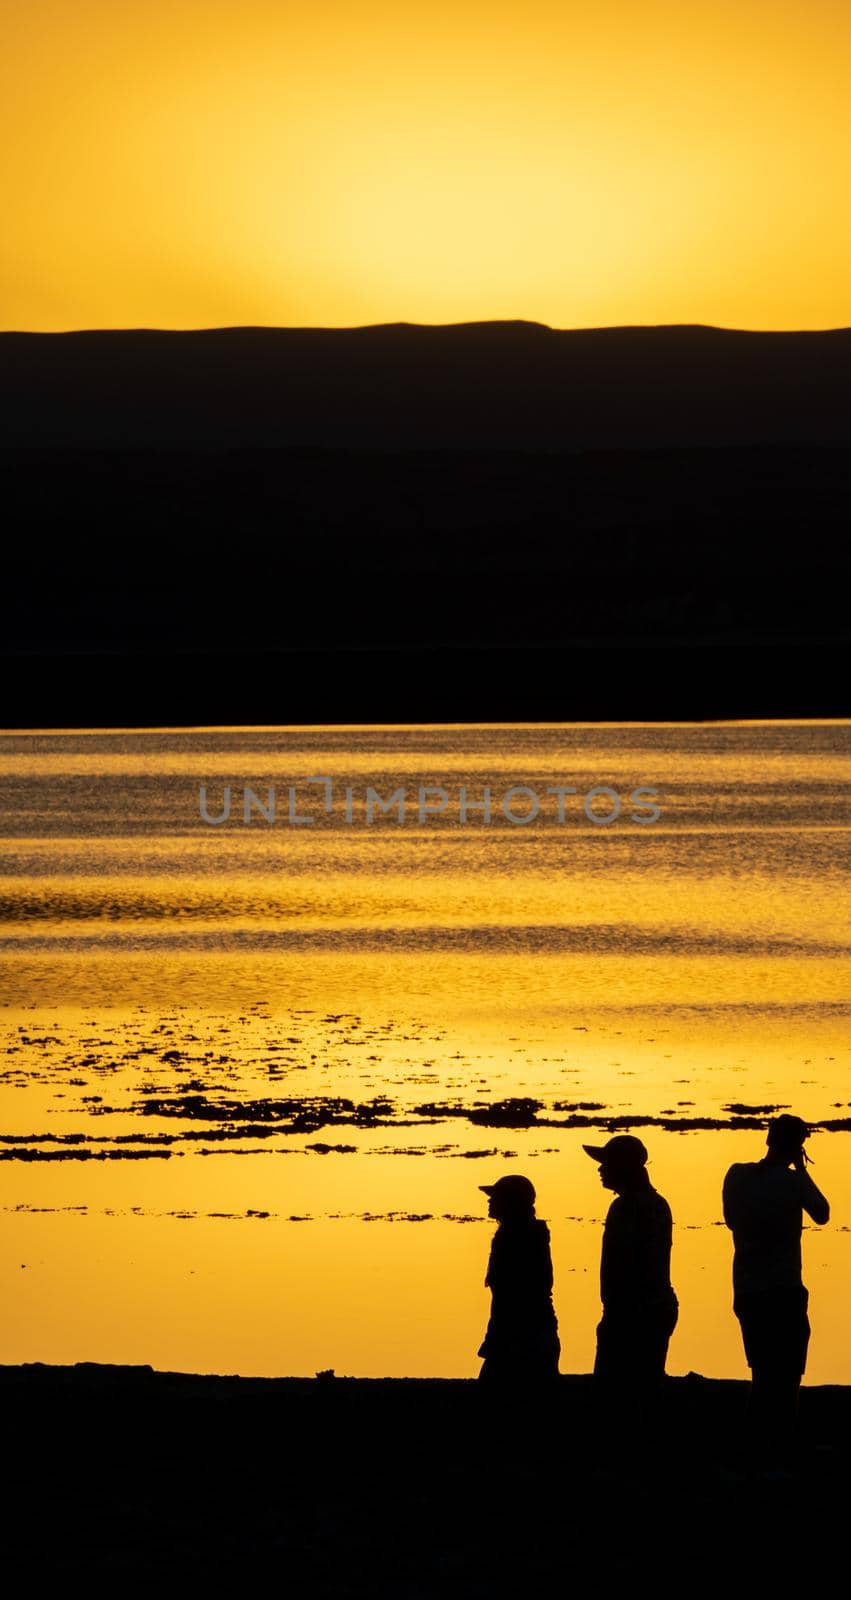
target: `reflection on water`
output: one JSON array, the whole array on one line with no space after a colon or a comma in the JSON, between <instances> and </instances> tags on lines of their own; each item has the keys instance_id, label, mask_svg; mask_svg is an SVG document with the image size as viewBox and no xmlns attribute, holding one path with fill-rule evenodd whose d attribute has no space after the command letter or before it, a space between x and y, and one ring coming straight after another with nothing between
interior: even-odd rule
<instances>
[{"instance_id":1,"label":"reflection on water","mask_svg":"<svg viewBox=\"0 0 851 1600\"><path fill-rule=\"evenodd\" d=\"M639 1125L676 1222L673 1274L683 1309L669 1368L735 1376L745 1371L730 1301L730 1238L720 1219L720 1182L730 1161L760 1157L769 1109L787 1105L822 1127L810 1146L834 1214L826 1232L807 1231L804 1254L814 1328L809 1381L850 1380L845 1315L851 1304L846 1124L851 1116L848 892L851 724L262 730L0 735L0 1216L5 1306L0 1361L93 1359L247 1373L473 1374L488 1305L483 1280L490 1229L477 1185L507 1170L528 1170L551 1226L564 1371L591 1368L603 1191L581 1145L592 1130ZM287 790L319 772L357 793L440 784L452 795L527 786L658 790L659 822L598 824L547 801L532 824L458 822L454 804L425 824L333 810L308 829L237 820L213 829L199 818L199 786Z\"/></svg>"}]
</instances>

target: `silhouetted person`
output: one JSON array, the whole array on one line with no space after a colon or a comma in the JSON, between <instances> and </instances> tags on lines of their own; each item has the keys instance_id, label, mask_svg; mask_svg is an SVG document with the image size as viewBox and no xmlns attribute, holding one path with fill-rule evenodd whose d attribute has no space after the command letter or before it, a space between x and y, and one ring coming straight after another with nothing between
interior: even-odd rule
<instances>
[{"instance_id":1,"label":"silhouetted person","mask_svg":"<svg viewBox=\"0 0 851 1600\"><path fill-rule=\"evenodd\" d=\"M499 1224L492 1242L485 1284L491 1290L492 1306L486 1334L478 1354L484 1358L479 1379L511 1385L557 1378L560 1349L557 1321L552 1301L553 1274L548 1225L535 1217L535 1189L527 1177L511 1175L479 1188L489 1196L489 1213Z\"/></svg>"},{"instance_id":2,"label":"silhouetted person","mask_svg":"<svg viewBox=\"0 0 851 1600\"><path fill-rule=\"evenodd\" d=\"M582 1146L599 1165L601 1184L617 1193L607 1212L602 1243L600 1286L603 1314L598 1326L594 1375L601 1393L607 1400L644 1403L653 1399L662 1388L669 1342L678 1318L678 1302L670 1281L672 1217L668 1204L651 1184L646 1168L648 1153L642 1142L632 1135L618 1135L602 1147Z\"/></svg>"},{"instance_id":3,"label":"silhouetted person","mask_svg":"<svg viewBox=\"0 0 851 1600\"><path fill-rule=\"evenodd\" d=\"M733 1282L734 1311L740 1322L746 1357L752 1373L752 1417L769 1449L792 1442L800 1385L805 1370L810 1331L807 1290L802 1284L801 1247L803 1211L821 1226L829 1220L829 1204L806 1172L804 1144L810 1130L800 1118L784 1114L769 1123L766 1155L758 1162L733 1164L723 1183L723 1214L734 1240Z\"/></svg>"}]
</instances>

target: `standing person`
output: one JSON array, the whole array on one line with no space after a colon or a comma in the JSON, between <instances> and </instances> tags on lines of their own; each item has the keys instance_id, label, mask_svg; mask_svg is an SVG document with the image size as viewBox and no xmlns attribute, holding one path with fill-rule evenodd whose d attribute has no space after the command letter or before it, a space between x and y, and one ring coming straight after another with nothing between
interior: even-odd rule
<instances>
[{"instance_id":1,"label":"standing person","mask_svg":"<svg viewBox=\"0 0 851 1600\"><path fill-rule=\"evenodd\" d=\"M804 1211L819 1226L829 1221L829 1203L807 1173L804 1145L809 1133L806 1122L785 1113L769 1123L766 1155L758 1162L732 1164L723 1183L723 1216L734 1237L733 1273L734 1311L740 1322L746 1357L752 1373L753 1420L771 1446L790 1438L795 1422L801 1379L805 1370L809 1338L808 1291L802 1282L801 1237Z\"/></svg>"},{"instance_id":2,"label":"standing person","mask_svg":"<svg viewBox=\"0 0 851 1600\"><path fill-rule=\"evenodd\" d=\"M489 1214L499 1225L493 1237L485 1283L491 1292L492 1304L486 1335L478 1353L484 1359L479 1379L504 1384L522 1384L557 1378L560 1349L557 1321L552 1301L553 1274L548 1225L535 1216L536 1193L531 1181L521 1175L501 1177L495 1184L479 1186L489 1198Z\"/></svg>"},{"instance_id":3,"label":"standing person","mask_svg":"<svg viewBox=\"0 0 851 1600\"><path fill-rule=\"evenodd\" d=\"M666 1201L652 1186L646 1168L648 1153L641 1140L631 1135L617 1135L602 1147L582 1146L599 1165L601 1184L616 1193L605 1220L601 1258L600 1288L603 1311L598 1327L594 1376L603 1395L612 1401L648 1402L662 1389L669 1342L678 1318L678 1302L670 1280L670 1260L672 1241L672 1214Z\"/></svg>"}]
</instances>

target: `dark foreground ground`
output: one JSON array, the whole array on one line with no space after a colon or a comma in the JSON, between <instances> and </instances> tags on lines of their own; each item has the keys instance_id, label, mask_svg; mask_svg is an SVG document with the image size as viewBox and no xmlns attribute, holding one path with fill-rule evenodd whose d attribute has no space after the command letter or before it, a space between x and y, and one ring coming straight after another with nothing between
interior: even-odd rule
<instances>
[{"instance_id":1,"label":"dark foreground ground","mask_svg":"<svg viewBox=\"0 0 851 1600\"><path fill-rule=\"evenodd\" d=\"M825 1387L803 1391L801 1437L790 1471L754 1467L745 1448L748 1385L690 1377L672 1380L655 1429L601 1437L590 1378L566 1377L543 1409L512 1415L470 1381L195 1377L135 1368L25 1366L0 1368L4 1429L3 1568L13 1594L35 1579L220 1583L249 1594L275 1588L301 1597L395 1596L398 1600L566 1593L582 1582L605 1594L629 1585L685 1593L700 1579L733 1586L805 1583L813 1591L832 1568L844 1571L847 1534L851 1390Z\"/></svg>"}]
</instances>

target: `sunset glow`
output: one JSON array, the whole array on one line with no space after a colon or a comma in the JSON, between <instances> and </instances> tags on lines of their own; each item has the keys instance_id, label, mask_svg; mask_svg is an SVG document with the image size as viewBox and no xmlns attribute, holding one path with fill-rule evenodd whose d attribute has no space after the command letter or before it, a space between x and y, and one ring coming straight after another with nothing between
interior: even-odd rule
<instances>
[{"instance_id":1,"label":"sunset glow","mask_svg":"<svg viewBox=\"0 0 851 1600\"><path fill-rule=\"evenodd\" d=\"M604 0L592 7L565 0L390 6L386 0L244 0L240 6L216 0L13 0L6 10L0 74L0 123L4 161L4 241L0 258L0 326L7 329L258 324L343 326L401 320L430 322L528 317L557 327L689 322L778 330L851 324L851 214L844 202L851 168L851 12L836 0L678 0Z\"/></svg>"}]
</instances>

